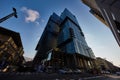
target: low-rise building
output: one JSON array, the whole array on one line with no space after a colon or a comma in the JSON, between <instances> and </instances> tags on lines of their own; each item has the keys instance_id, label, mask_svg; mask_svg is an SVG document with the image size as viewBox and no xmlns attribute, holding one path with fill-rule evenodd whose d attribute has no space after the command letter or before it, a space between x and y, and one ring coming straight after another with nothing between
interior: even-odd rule
<instances>
[{"instance_id":1,"label":"low-rise building","mask_svg":"<svg viewBox=\"0 0 120 80\"><path fill-rule=\"evenodd\" d=\"M115 72L119 70L119 68L112 63L113 62L108 61L105 59L98 57L96 58L96 62L98 69L101 69L99 70L104 71Z\"/></svg>"},{"instance_id":2,"label":"low-rise building","mask_svg":"<svg viewBox=\"0 0 120 80\"><path fill-rule=\"evenodd\" d=\"M11 65L12 66L17 66L21 65L24 61L23 53L24 55L23 47L20 36L20 34L16 32L6 29L2 27L0 27L0 68L2 69L6 68L6 67Z\"/></svg>"}]
</instances>

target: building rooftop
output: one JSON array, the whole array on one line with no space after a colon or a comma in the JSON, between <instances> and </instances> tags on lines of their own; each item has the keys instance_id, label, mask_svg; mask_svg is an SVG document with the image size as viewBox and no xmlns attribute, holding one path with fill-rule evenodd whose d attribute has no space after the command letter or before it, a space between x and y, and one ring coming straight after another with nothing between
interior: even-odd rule
<instances>
[{"instance_id":1,"label":"building rooftop","mask_svg":"<svg viewBox=\"0 0 120 80\"><path fill-rule=\"evenodd\" d=\"M4 28L0 26L0 34L7 35L7 36L11 36L18 47L23 47L22 42L20 36L21 35L17 32Z\"/></svg>"}]
</instances>

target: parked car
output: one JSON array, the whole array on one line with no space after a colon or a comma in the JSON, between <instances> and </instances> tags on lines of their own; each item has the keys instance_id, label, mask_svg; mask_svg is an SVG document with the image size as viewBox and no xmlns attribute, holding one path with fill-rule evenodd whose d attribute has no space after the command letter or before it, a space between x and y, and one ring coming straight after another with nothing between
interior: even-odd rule
<instances>
[{"instance_id":1,"label":"parked car","mask_svg":"<svg viewBox=\"0 0 120 80\"><path fill-rule=\"evenodd\" d=\"M110 74L110 72L109 71L105 71L106 74Z\"/></svg>"},{"instance_id":2,"label":"parked car","mask_svg":"<svg viewBox=\"0 0 120 80\"><path fill-rule=\"evenodd\" d=\"M53 67L52 66L48 66L46 69L47 74L48 73L52 73L53 71Z\"/></svg>"},{"instance_id":3,"label":"parked car","mask_svg":"<svg viewBox=\"0 0 120 80\"><path fill-rule=\"evenodd\" d=\"M77 69L72 71L77 74L78 74L82 72L80 69Z\"/></svg>"},{"instance_id":4,"label":"parked car","mask_svg":"<svg viewBox=\"0 0 120 80\"><path fill-rule=\"evenodd\" d=\"M120 75L120 72L116 72L117 75Z\"/></svg>"},{"instance_id":5,"label":"parked car","mask_svg":"<svg viewBox=\"0 0 120 80\"><path fill-rule=\"evenodd\" d=\"M66 71L62 69L61 68L58 72L62 74L66 74L68 72Z\"/></svg>"},{"instance_id":6,"label":"parked car","mask_svg":"<svg viewBox=\"0 0 120 80\"><path fill-rule=\"evenodd\" d=\"M110 72L108 71L101 71L102 74L110 74Z\"/></svg>"},{"instance_id":7,"label":"parked car","mask_svg":"<svg viewBox=\"0 0 120 80\"><path fill-rule=\"evenodd\" d=\"M64 69L60 69L58 72L62 74L70 74L74 72L70 69L66 68Z\"/></svg>"}]
</instances>

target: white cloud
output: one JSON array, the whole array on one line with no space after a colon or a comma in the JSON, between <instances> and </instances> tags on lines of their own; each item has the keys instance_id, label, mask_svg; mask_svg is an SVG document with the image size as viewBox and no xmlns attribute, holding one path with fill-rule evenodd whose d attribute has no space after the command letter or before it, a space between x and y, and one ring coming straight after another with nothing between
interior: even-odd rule
<instances>
[{"instance_id":1,"label":"white cloud","mask_svg":"<svg viewBox=\"0 0 120 80\"><path fill-rule=\"evenodd\" d=\"M40 25L40 24L37 20L35 23L36 25Z\"/></svg>"},{"instance_id":2,"label":"white cloud","mask_svg":"<svg viewBox=\"0 0 120 80\"><path fill-rule=\"evenodd\" d=\"M41 22L44 23L46 21L42 19Z\"/></svg>"},{"instance_id":3,"label":"white cloud","mask_svg":"<svg viewBox=\"0 0 120 80\"><path fill-rule=\"evenodd\" d=\"M38 24L40 23L35 21L39 18L40 18L40 16L39 12L35 10L29 9L26 7L22 7L21 10L22 12L26 13L25 20L27 22L35 22L37 24Z\"/></svg>"}]
</instances>

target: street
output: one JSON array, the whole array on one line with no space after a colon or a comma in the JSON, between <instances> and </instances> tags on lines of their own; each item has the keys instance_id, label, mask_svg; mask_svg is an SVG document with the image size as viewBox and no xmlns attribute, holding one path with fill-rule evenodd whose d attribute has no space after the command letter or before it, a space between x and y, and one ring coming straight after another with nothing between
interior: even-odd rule
<instances>
[{"instance_id":1,"label":"street","mask_svg":"<svg viewBox=\"0 0 120 80\"><path fill-rule=\"evenodd\" d=\"M120 80L120 76L114 75L95 75L97 76L93 75L84 73L80 74L64 74L50 73L52 74L44 73L32 73L29 72L25 73L0 73L0 80Z\"/></svg>"},{"instance_id":2,"label":"street","mask_svg":"<svg viewBox=\"0 0 120 80\"><path fill-rule=\"evenodd\" d=\"M93 77L89 78L85 78L82 80L120 80L120 76L114 75L104 75L106 76L101 76L94 78L95 77L91 78Z\"/></svg>"}]
</instances>

